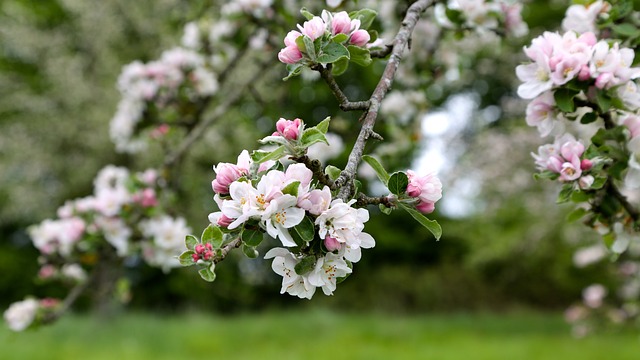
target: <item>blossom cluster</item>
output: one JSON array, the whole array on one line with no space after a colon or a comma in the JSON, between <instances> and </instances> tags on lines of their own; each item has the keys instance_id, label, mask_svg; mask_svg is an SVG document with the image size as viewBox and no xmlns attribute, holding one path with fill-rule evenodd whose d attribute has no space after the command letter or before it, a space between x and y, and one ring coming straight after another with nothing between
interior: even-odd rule
<instances>
[{"instance_id":1,"label":"blossom cluster","mask_svg":"<svg viewBox=\"0 0 640 360\"><path fill-rule=\"evenodd\" d=\"M300 31L292 30L287 34L284 40L285 47L278 53L278 59L285 64L296 64L306 59L315 63L315 55L312 59L309 56L314 49L307 49L305 43L301 37L305 37L309 40L311 44L318 39L326 37L333 37L334 39L339 35L343 35L342 40L337 43L365 47L371 39L369 32L365 29L361 29L361 20L356 18L352 19L346 11L331 13L325 10L322 13L321 17L315 16L302 24L304 25L297 25Z\"/></svg>"},{"instance_id":2,"label":"blossom cluster","mask_svg":"<svg viewBox=\"0 0 640 360\"><path fill-rule=\"evenodd\" d=\"M28 328L43 318L49 313L53 312L58 307L59 303L58 299L48 298L38 300L33 298L27 298L25 300L13 303L4 313L4 319L10 329L17 332L22 331Z\"/></svg>"},{"instance_id":3,"label":"blossom cluster","mask_svg":"<svg viewBox=\"0 0 640 360\"><path fill-rule=\"evenodd\" d=\"M218 86L216 75L208 68L206 59L200 54L194 51L179 47L163 52L160 59L145 64L139 61L134 62L125 66L118 80L118 87L122 95L117 111L111 121L110 128L111 139L116 144L116 150L123 152L136 152L144 148L145 142L142 138L136 138L145 114L159 110L168 110L179 111L181 103L188 102L194 102L211 96L216 93ZM162 124L153 123L158 127L151 135L167 132L166 126L171 124L172 118L166 118Z\"/></svg>"},{"instance_id":4,"label":"blossom cluster","mask_svg":"<svg viewBox=\"0 0 640 360\"><path fill-rule=\"evenodd\" d=\"M598 33L597 23L599 19L607 19L609 16L609 12L611 9L611 4L601 0L599 0L589 4L576 4L572 5L567 9L566 14L562 22L562 28L566 31L574 31L578 33L585 33L587 32Z\"/></svg>"},{"instance_id":5,"label":"blossom cluster","mask_svg":"<svg viewBox=\"0 0 640 360\"><path fill-rule=\"evenodd\" d=\"M260 179L249 180L251 164L247 164L248 152L244 151L239 158L237 164L221 164L215 167L216 177L211 186L216 194L214 198L221 211L208 215L212 224L231 230L239 229L244 226L258 226L273 238L278 239L284 248L275 248L266 253L265 258L273 258L273 270L283 277L282 291L303 298L311 298L317 287L321 287L326 295L331 295L335 289L337 280L352 272L349 264L359 261L362 248L372 248L375 244L374 238L363 231L364 223L370 218L367 210L354 208L355 199L345 203L340 199L332 200L332 194L328 186L320 187L312 182L313 174L303 163L290 164L285 171L274 169L266 170L257 169ZM307 255L314 258L314 269L301 274L294 269ZM300 229L294 229L305 221L318 230L306 238L300 238ZM316 254L304 254L306 248L315 248ZM313 241L319 245L310 245Z\"/></svg>"},{"instance_id":6,"label":"blossom cluster","mask_svg":"<svg viewBox=\"0 0 640 360\"><path fill-rule=\"evenodd\" d=\"M538 154L532 154L539 170L543 171L547 170L559 175L559 181L565 182L578 181L580 189L589 189L594 181L594 177L584 173L592 168L593 162L589 159L583 157L585 151L585 147L581 141L577 140L570 134L566 134L561 137L557 138L554 143L541 146L538 151Z\"/></svg>"},{"instance_id":7,"label":"blossom cluster","mask_svg":"<svg viewBox=\"0 0 640 360\"><path fill-rule=\"evenodd\" d=\"M183 218L173 218L163 214L158 202L158 177L154 169L131 175L126 168L109 165L100 171L94 181L94 195L69 201L58 209L58 218L46 220L29 228L29 233L34 245L47 260L55 264L61 262L68 265L80 259L79 255L96 251L105 243L112 247L121 258L130 255L141 249L143 258L151 265L161 267L166 270L180 265L175 257L180 250L184 236L190 231ZM52 274L51 264L46 264L42 275ZM62 274L77 274L79 269L71 270L66 267ZM80 274L72 277L81 278Z\"/></svg>"},{"instance_id":8,"label":"blossom cluster","mask_svg":"<svg viewBox=\"0 0 640 360\"><path fill-rule=\"evenodd\" d=\"M472 0L449 0L446 4L440 3L436 4L436 18L441 25L447 27L452 27L459 26L476 29L480 31L504 29L509 33L518 36L524 36L528 31L528 26L521 18L522 4L518 2L500 0L496 1Z\"/></svg>"}]
</instances>

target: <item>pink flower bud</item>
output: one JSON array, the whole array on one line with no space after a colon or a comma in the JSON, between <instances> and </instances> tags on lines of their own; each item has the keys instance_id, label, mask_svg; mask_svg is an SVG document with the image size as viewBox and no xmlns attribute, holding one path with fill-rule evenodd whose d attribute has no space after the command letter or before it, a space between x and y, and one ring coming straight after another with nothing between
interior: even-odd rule
<instances>
[{"instance_id":1,"label":"pink flower bud","mask_svg":"<svg viewBox=\"0 0 640 360\"><path fill-rule=\"evenodd\" d=\"M168 133L170 129L169 125L166 124L162 124L151 131L150 136L150 137L154 139L158 139L162 137Z\"/></svg>"},{"instance_id":2,"label":"pink flower bud","mask_svg":"<svg viewBox=\"0 0 640 360\"><path fill-rule=\"evenodd\" d=\"M282 62L288 64L294 64L301 60L303 56L301 52L298 47L294 45L295 46L288 46L282 49L281 50L278 55L278 59Z\"/></svg>"},{"instance_id":3,"label":"pink flower bud","mask_svg":"<svg viewBox=\"0 0 640 360\"><path fill-rule=\"evenodd\" d=\"M348 35L351 30L351 20L347 12L344 11L334 14L332 21L332 35L340 34L340 33Z\"/></svg>"},{"instance_id":4,"label":"pink flower bud","mask_svg":"<svg viewBox=\"0 0 640 360\"><path fill-rule=\"evenodd\" d=\"M587 66L586 64L582 66L580 71L578 74L578 80L582 81L586 81L590 79L591 78L591 74L588 64Z\"/></svg>"},{"instance_id":5,"label":"pink flower bud","mask_svg":"<svg viewBox=\"0 0 640 360\"><path fill-rule=\"evenodd\" d=\"M421 212L426 214L431 213L434 211L435 207L435 203L429 202L423 202L421 201L420 203L416 205L416 209Z\"/></svg>"},{"instance_id":6,"label":"pink flower bud","mask_svg":"<svg viewBox=\"0 0 640 360\"><path fill-rule=\"evenodd\" d=\"M327 234L324 240L324 244L326 248L329 252L332 252L341 248L341 244L338 242L336 238L331 237Z\"/></svg>"},{"instance_id":7,"label":"pink flower bud","mask_svg":"<svg viewBox=\"0 0 640 360\"><path fill-rule=\"evenodd\" d=\"M42 279L47 279L53 277L56 271L55 267L51 265L45 265L40 268L40 269L38 273L38 277Z\"/></svg>"},{"instance_id":8,"label":"pink flower bud","mask_svg":"<svg viewBox=\"0 0 640 360\"><path fill-rule=\"evenodd\" d=\"M326 25L322 18L315 16L311 20L304 22L303 27L301 27L298 25L303 35L307 36L313 41L318 38L324 35L326 27Z\"/></svg>"},{"instance_id":9,"label":"pink flower bud","mask_svg":"<svg viewBox=\"0 0 640 360\"><path fill-rule=\"evenodd\" d=\"M362 30L357 30L353 32L349 41L352 44L360 47L364 46L369 42L370 38L370 37L369 33L365 30L360 29Z\"/></svg>"},{"instance_id":10,"label":"pink flower bud","mask_svg":"<svg viewBox=\"0 0 640 360\"><path fill-rule=\"evenodd\" d=\"M594 181L595 180L593 176L589 175L585 175L587 176L582 176L578 181L579 187L584 190L588 189L593 185Z\"/></svg>"},{"instance_id":11,"label":"pink flower bud","mask_svg":"<svg viewBox=\"0 0 640 360\"><path fill-rule=\"evenodd\" d=\"M197 254L201 254L204 253L205 249L205 248L203 244L197 244L194 249Z\"/></svg>"},{"instance_id":12,"label":"pink flower bud","mask_svg":"<svg viewBox=\"0 0 640 360\"><path fill-rule=\"evenodd\" d=\"M220 214L222 215L218 218L217 223L220 226L226 228L235 220L233 219L232 219L223 214Z\"/></svg>"},{"instance_id":13,"label":"pink flower bud","mask_svg":"<svg viewBox=\"0 0 640 360\"><path fill-rule=\"evenodd\" d=\"M55 308L60 302L60 300L53 298L49 298L44 298L40 300L40 306L44 308Z\"/></svg>"},{"instance_id":14,"label":"pink flower bud","mask_svg":"<svg viewBox=\"0 0 640 360\"><path fill-rule=\"evenodd\" d=\"M200 257L199 255L194 253L194 254L191 255L192 258L194 262L199 262L197 261L201 258Z\"/></svg>"},{"instance_id":15,"label":"pink flower bud","mask_svg":"<svg viewBox=\"0 0 640 360\"><path fill-rule=\"evenodd\" d=\"M133 200L139 204L144 207L149 207L156 206L158 202L157 201L155 190L151 188L146 188L140 192L133 195Z\"/></svg>"},{"instance_id":16,"label":"pink flower bud","mask_svg":"<svg viewBox=\"0 0 640 360\"><path fill-rule=\"evenodd\" d=\"M593 165L592 161L588 159L583 159L581 162L580 166L581 170L586 171L591 169Z\"/></svg>"},{"instance_id":17,"label":"pink flower bud","mask_svg":"<svg viewBox=\"0 0 640 360\"><path fill-rule=\"evenodd\" d=\"M246 171L245 171L236 165L228 163L221 163L217 166L213 168L216 173L216 179L212 181L212 187L214 192L218 194L228 194L230 184L246 174Z\"/></svg>"},{"instance_id":18,"label":"pink flower bud","mask_svg":"<svg viewBox=\"0 0 640 360\"><path fill-rule=\"evenodd\" d=\"M212 245L211 243L207 243L206 242L205 247L208 251L212 251L213 249Z\"/></svg>"},{"instance_id":19,"label":"pink flower bud","mask_svg":"<svg viewBox=\"0 0 640 360\"><path fill-rule=\"evenodd\" d=\"M276 128L279 134L288 140L295 140L298 138L302 121L298 118L292 121L284 119L285 118L280 118L276 124Z\"/></svg>"},{"instance_id":20,"label":"pink flower bud","mask_svg":"<svg viewBox=\"0 0 640 360\"><path fill-rule=\"evenodd\" d=\"M291 30L287 35L284 40L285 46L288 47L293 46L297 47L296 43L296 39L303 35L299 32L294 30Z\"/></svg>"},{"instance_id":21,"label":"pink flower bud","mask_svg":"<svg viewBox=\"0 0 640 360\"><path fill-rule=\"evenodd\" d=\"M208 261L209 260L213 257L213 252L211 251L206 251L203 256L204 260Z\"/></svg>"}]
</instances>

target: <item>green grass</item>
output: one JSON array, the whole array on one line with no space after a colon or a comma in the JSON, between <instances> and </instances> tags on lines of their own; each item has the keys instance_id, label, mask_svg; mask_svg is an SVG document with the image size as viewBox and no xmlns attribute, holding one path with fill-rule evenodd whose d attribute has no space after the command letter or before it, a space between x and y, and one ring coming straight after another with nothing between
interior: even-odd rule
<instances>
[{"instance_id":1,"label":"green grass","mask_svg":"<svg viewBox=\"0 0 640 360\"><path fill-rule=\"evenodd\" d=\"M332 359L560 359L638 359L640 355L640 335L632 332L611 333L580 339L572 338L560 315L522 313L505 315L476 314L403 316L340 314L322 311L312 311L223 317L199 314L179 316L164 316L145 314L129 314L106 322L90 317L67 317L52 326L17 334L3 328L0 332L0 359L137 359Z\"/></svg>"}]
</instances>

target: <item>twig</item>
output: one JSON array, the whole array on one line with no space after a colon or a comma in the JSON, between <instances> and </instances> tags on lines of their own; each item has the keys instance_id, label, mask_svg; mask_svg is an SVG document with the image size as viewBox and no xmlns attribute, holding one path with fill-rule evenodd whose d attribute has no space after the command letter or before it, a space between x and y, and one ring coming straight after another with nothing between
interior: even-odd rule
<instances>
[{"instance_id":1,"label":"twig","mask_svg":"<svg viewBox=\"0 0 640 360\"><path fill-rule=\"evenodd\" d=\"M86 280L75 285L67 295L59 307L53 312L46 315L42 320L44 324L53 322L59 318L66 313L75 302L78 298L88 287L92 283L91 279L94 277L92 276Z\"/></svg>"},{"instance_id":2,"label":"twig","mask_svg":"<svg viewBox=\"0 0 640 360\"><path fill-rule=\"evenodd\" d=\"M355 205L358 207L364 207L368 205L376 205L381 204L388 208L394 207L396 206L393 198L386 196L374 197L370 197L360 193L358 197Z\"/></svg>"},{"instance_id":3,"label":"twig","mask_svg":"<svg viewBox=\"0 0 640 360\"><path fill-rule=\"evenodd\" d=\"M357 167L361 160L367 140L372 134L382 100L391 87L395 75L404 50L419 18L421 13L434 4L434 0L418 0L409 7L403 21L400 29L393 42L393 46L390 57L382 76L373 93L369 101L369 106L364 116L362 127L352 150L349 156L347 165L335 183L336 187L342 187L338 196L346 201L353 193L352 181L355 177Z\"/></svg>"},{"instance_id":4,"label":"twig","mask_svg":"<svg viewBox=\"0 0 640 360\"><path fill-rule=\"evenodd\" d=\"M240 247L242 243L241 239L242 238L238 237L220 249L220 251L219 255L217 255L213 261L216 264L223 260L228 254L232 249Z\"/></svg>"},{"instance_id":5,"label":"twig","mask_svg":"<svg viewBox=\"0 0 640 360\"><path fill-rule=\"evenodd\" d=\"M321 184L326 185L332 190L335 190L336 188L334 183L327 174L324 173L321 162L319 160L310 158L306 155L302 155L304 156L291 158L296 162L305 164L306 167L313 172L313 175Z\"/></svg>"},{"instance_id":6,"label":"twig","mask_svg":"<svg viewBox=\"0 0 640 360\"><path fill-rule=\"evenodd\" d=\"M342 91L336 81L331 72L332 66L331 64L328 64L326 68L319 64L311 68L314 70L318 71L327 84L334 95L339 102L339 107L344 111L367 110L370 105L370 101L363 101L351 102L347 97Z\"/></svg>"},{"instance_id":7,"label":"twig","mask_svg":"<svg viewBox=\"0 0 640 360\"><path fill-rule=\"evenodd\" d=\"M618 201L626 211L635 223L639 219L640 215L638 211L634 206L629 203L627 199L619 190L613 183L613 179L609 176L608 182L609 186L608 187L609 191Z\"/></svg>"}]
</instances>

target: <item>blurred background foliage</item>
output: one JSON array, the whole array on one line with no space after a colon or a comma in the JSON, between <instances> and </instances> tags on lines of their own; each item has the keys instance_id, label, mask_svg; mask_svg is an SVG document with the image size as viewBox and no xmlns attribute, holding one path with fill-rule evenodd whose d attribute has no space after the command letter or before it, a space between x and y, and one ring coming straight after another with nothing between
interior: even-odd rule
<instances>
[{"instance_id":1,"label":"blurred background foliage","mask_svg":"<svg viewBox=\"0 0 640 360\"><path fill-rule=\"evenodd\" d=\"M346 309L371 309L393 312L412 312L492 309L500 310L524 307L561 310L580 297L583 287L593 283L609 284L615 279L607 264L577 270L571 259L578 245L598 241L597 235L577 224L565 224L566 208L555 206L556 185L533 181L534 166L529 154L536 149L540 141L535 131L524 126L523 103L514 98L514 67L522 58L520 49L528 39L559 24L568 3L560 0L526 2L523 15L531 30L528 37L462 54L457 65L458 79L446 79L442 58L448 44L430 51L427 38L414 37L411 54L433 53L434 57L410 57L401 66L402 73L393 90L418 90L428 99L427 112L445 108L452 97L463 94L473 102L472 110L463 127L445 140L444 196L458 199L455 205L442 205L435 215L445 231L439 243L404 214L383 215L374 210L365 230L377 240L376 248L368 250L352 275L332 297L316 296L311 303L278 294L279 280L263 259L248 260L237 254L220 265L215 284L204 283L191 269L177 269L166 275L132 260L126 268L131 280L132 308L173 309L195 308L228 312L267 308L316 306ZM122 66L135 60L149 61L158 57L162 51L178 45L185 23L217 12L219 2L207 0L104 0L96 3L80 0L1 0L0 5L0 269L0 307L27 296L63 296L64 289L32 282L38 272L37 254L24 229L51 216L65 200L91 194L94 175L106 164L126 165L138 170L158 165L162 155L155 147L141 158L116 153L107 132L119 98L115 84ZM186 217L196 233L207 224L207 214L214 209L210 184L214 174L210 166L221 161L233 161L242 148L256 149L255 139L271 133L276 119L300 117L312 124L333 115L332 130L344 136L347 147L358 132L357 114L343 114L324 84L300 77L281 83L285 67L278 63L243 99L241 107L235 108L211 128L182 165L175 212ZM437 136L423 134L419 117L406 122L381 121L376 128L391 142L371 147L391 169L406 169ZM376 84L383 65L380 61L368 69L352 67L338 80L352 99L366 98ZM408 2L387 2L398 22ZM330 163L343 166L347 152ZM278 48L272 47L266 57L275 58Z\"/></svg>"}]
</instances>

